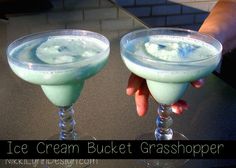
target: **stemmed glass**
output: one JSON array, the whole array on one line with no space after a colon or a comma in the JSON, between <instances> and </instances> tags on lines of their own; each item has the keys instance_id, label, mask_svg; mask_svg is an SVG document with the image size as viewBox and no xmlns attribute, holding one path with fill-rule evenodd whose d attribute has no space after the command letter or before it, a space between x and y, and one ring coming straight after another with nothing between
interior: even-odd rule
<instances>
[{"instance_id":1,"label":"stemmed glass","mask_svg":"<svg viewBox=\"0 0 236 168\"><path fill-rule=\"evenodd\" d=\"M53 138L63 140L73 140L84 139L81 134L78 135L75 129L75 120L73 116L74 111L72 106L77 100L82 90L85 80L98 73L104 66L107 62L110 50L110 45L108 39L99 33L83 30L78 30L67 29L63 30L55 30L28 35L20 38L10 44L7 49L8 63L15 74L22 79L33 84L40 85L43 91L47 97L53 104L59 108L59 115L60 119L59 123L60 131L59 135L53 136Z\"/></svg>"},{"instance_id":2,"label":"stemmed glass","mask_svg":"<svg viewBox=\"0 0 236 168\"><path fill-rule=\"evenodd\" d=\"M184 135L178 132L174 131L170 128L173 122L171 116L172 112L171 105L181 98L184 94L190 82L203 78L210 74L217 66L221 58L222 44L212 37L198 32L184 29L174 28L154 28L152 29L146 29L133 31L123 36L120 43L121 49L121 56L128 69L133 73L145 79L150 93L159 104L157 111L158 115L156 119L156 123L157 127L154 132L145 134L140 136L139 139L174 140L183 140L187 139ZM161 164L171 168L171 165L166 162L161 163L152 161L151 163L148 163L149 167L161 167Z\"/></svg>"}]
</instances>

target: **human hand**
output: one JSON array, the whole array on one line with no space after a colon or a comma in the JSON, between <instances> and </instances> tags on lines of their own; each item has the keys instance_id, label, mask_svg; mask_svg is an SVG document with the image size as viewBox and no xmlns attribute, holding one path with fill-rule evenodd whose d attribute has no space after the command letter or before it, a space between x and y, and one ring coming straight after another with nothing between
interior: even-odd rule
<instances>
[{"instance_id":1,"label":"human hand","mask_svg":"<svg viewBox=\"0 0 236 168\"><path fill-rule=\"evenodd\" d=\"M147 86L146 81L146 80L142 78L135 75L136 74L131 73L131 74L128 81L128 85L126 89L126 91L127 95L136 97L135 98L135 100L137 113L139 116L143 116L147 113L148 109L148 100L150 93ZM184 110L186 110L188 109L188 105L184 100L180 100L175 103L171 105L172 109L173 112L177 114L182 114ZM196 88L200 88L204 83L204 79L200 79L193 82L191 82L192 86Z\"/></svg>"}]
</instances>

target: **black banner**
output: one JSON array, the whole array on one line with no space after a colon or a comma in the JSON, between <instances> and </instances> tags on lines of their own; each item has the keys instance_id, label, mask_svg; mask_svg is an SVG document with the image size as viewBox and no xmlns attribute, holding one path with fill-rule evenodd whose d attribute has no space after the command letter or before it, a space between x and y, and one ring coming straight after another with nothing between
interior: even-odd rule
<instances>
[{"instance_id":1,"label":"black banner","mask_svg":"<svg viewBox=\"0 0 236 168\"><path fill-rule=\"evenodd\" d=\"M144 140L146 141L128 140L105 140L73 141L65 141L31 140L0 140L0 159L158 159L156 158L163 159L236 159L236 141L206 141L200 140L194 141L190 140L186 141L153 141Z\"/></svg>"}]
</instances>

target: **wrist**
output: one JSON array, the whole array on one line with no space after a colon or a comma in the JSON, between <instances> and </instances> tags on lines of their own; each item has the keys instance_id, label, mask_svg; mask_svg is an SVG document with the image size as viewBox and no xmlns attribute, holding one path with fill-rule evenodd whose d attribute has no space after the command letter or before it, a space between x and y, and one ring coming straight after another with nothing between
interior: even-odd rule
<instances>
[{"instance_id":1,"label":"wrist","mask_svg":"<svg viewBox=\"0 0 236 168\"><path fill-rule=\"evenodd\" d=\"M205 26L202 26L198 31L201 33L209 35L213 37L219 41L223 44L224 42L224 35L223 37L221 32L220 34L221 30L220 32L219 28L215 27L212 27L212 29L209 25L206 29Z\"/></svg>"}]
</instances>

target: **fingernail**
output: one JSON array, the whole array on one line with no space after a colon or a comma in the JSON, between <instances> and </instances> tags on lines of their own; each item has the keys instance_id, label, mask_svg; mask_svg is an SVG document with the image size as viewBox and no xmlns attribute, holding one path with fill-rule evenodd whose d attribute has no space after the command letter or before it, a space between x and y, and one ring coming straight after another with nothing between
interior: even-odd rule
<instances>
[{"instance_id":1,"label":"fingernail","mask_svg":"<svg viewBox=\"0 0 236 168\"><path fill-rule=\"evenodd\" d=\"M142 112L140 107L138 106L136 106L136 109L138 116L142 117L144 115L143 112Z\"/></svg>"},{"instance_id":2,"label":"fingernail","mask_svg":"<svg viewBox=\"0 0 236 168\"><path fill-rule=\"evenodd\" d=\"M126 90L126 94L130 96L134 94L132 94L132 89L131 88L127 88Z\"/></svg>"},{"instance_id":3,"label":"fingernail","mask_svg":"<svg viewBox=\"0 0 236 168\"><path fill-rule=\"evenodd\" d=\"M138 106L136 106L136 110L139 115L140 109L140 107Z\"/></svg>"},{"instance_id":4,"label":"fingernail","mask_svg":"<svg viewBox=\"0 0 236 168\"><path fill-rule=\"evenodd\" d=\"M204 80L202 79L200 79L194 83L194 85L196 88L200 88L204 83Z\"/></svg>"},{"instance_id":5,"label":"fingernail","mask_svg":"<svg viewBox=\"0 0 236 168\"><path fill-rule=\"evenodd\" d=\"M185 109L186 108L180 107L172 107L172 112L173 112L178 115L184 114L183 113Z\"/></svg>"},{"instance_id":6,"label":"fingernail","mask_svg":"<svg viewBox=\"0 0 236 168\"><path fill-rule=\"evenodd\" d=\"M172 106L171 110L172 108L172 112L177 113L177 109L176 106Z\"/></svg>"}]
</instances>

